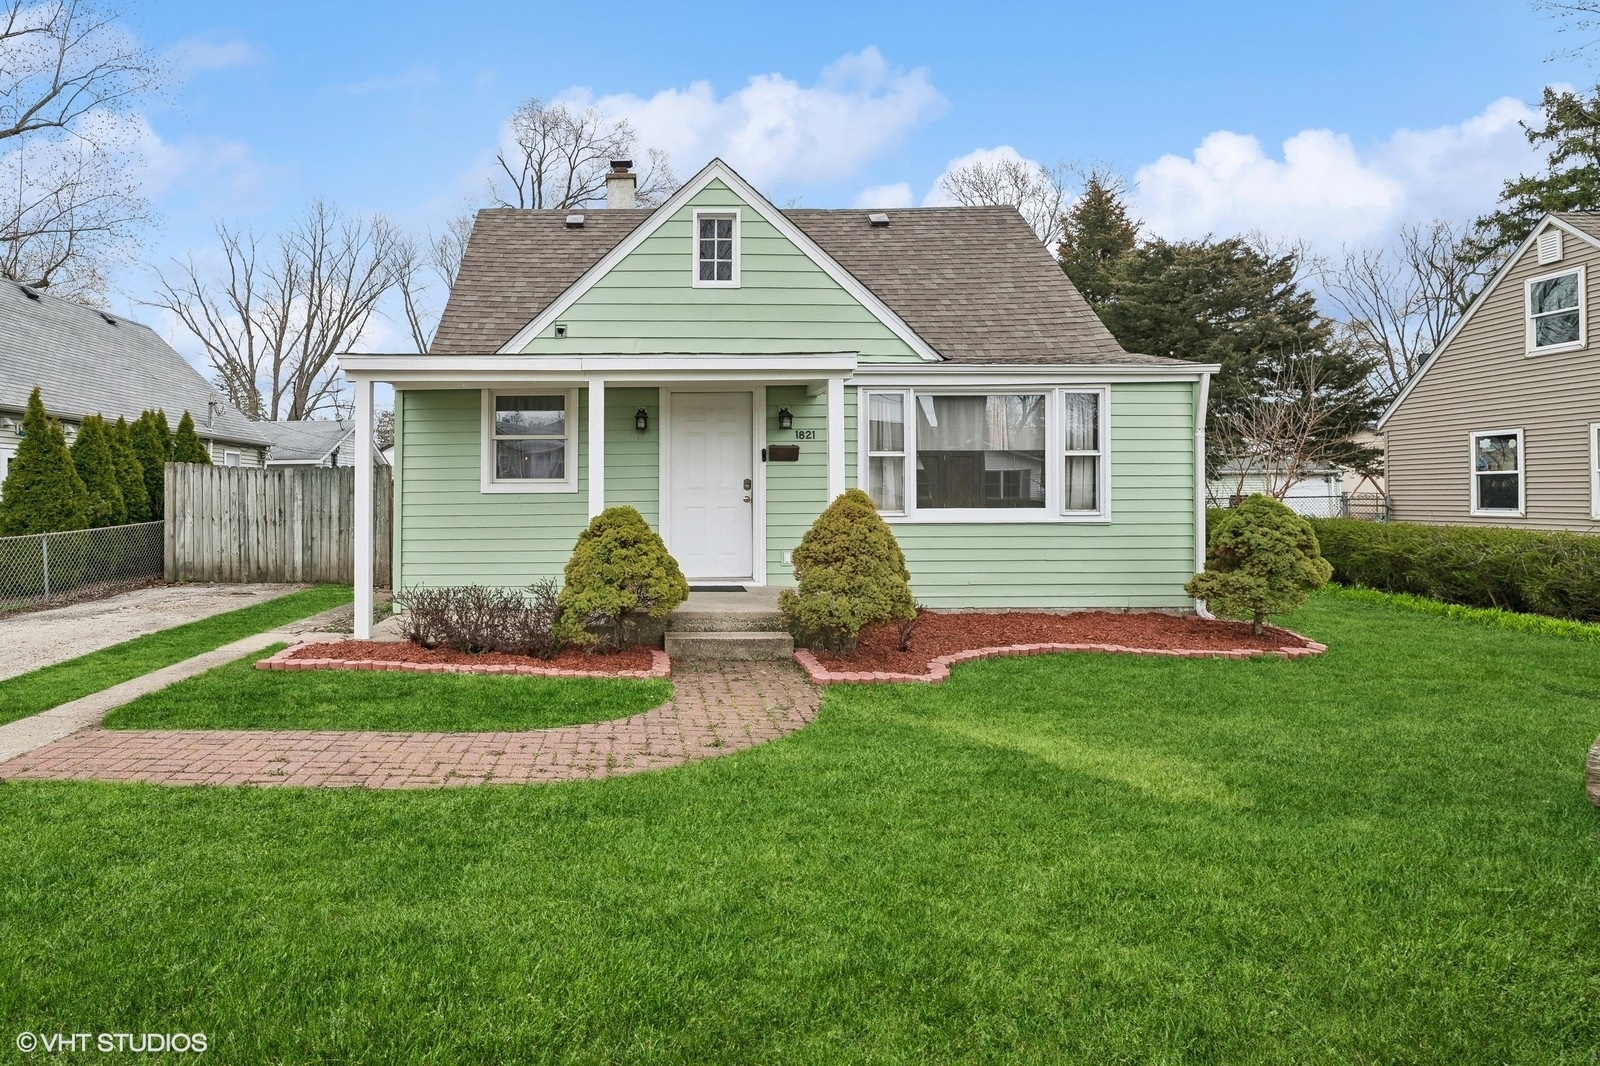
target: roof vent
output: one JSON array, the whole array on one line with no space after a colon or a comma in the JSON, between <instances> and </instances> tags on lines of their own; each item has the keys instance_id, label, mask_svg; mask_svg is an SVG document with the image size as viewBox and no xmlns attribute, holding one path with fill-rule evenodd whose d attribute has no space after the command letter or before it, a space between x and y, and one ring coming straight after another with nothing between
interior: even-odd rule
<instances>
[{"instance_id":1,"label":"roof vent","mask_svg":"<svg viewBox=\"0 0 1600 1066\"><path fill-rule=\"evenodd\" d=\"M41 299L40 294L24 284L18 284L19 291L29 299L37 301Z\"/></svg>"},{"instance_id":2,"label":"roof vent","mask_svg":"<svg viewBox=\"0 0 1600 1066\"><path fill-rule=\"evenodd\" d=\"M581 213L574 213L566 215L565 224L568 229L583 228L585 221L585 216Z\"/></svg>"},{"instance_id":3,"label":"roof vent","mask_svg":"<svg viewBox=\"0 0 1600 1066\"><path fill-rule=\"evenodd\" d=\"M876 227L887 227L890 223L890 217L887 213L877 212L868 215L868 220L871 226Z\"/></svg>"},{"instance_id":4,"label":"roof vent","mask_svg":"<svg viewBox=\"0 0 1600 1066\"><path fill-rule=\"evenodd\" d=\"M1537 261L1542 265L1561 261L1563 255L1561 230L1550 227L1539 235L1537 242Z\"/></svg>"},{"instance_id":5,"label":"roof vent","mask_svg":"<svg viewBox=\"0 0 1600 1066\"><path fill-rule=\"evenodd\" d=\"M112 326L116 326L119 324L117 319L110 315L104 312L100 312L100 316L105 323Z\"/></svg>"}]
</instances>

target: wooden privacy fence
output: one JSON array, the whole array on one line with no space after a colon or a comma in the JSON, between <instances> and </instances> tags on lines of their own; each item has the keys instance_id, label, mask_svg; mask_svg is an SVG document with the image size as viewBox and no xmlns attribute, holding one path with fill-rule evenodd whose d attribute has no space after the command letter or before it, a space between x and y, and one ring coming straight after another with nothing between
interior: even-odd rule
<instances>
[{"instance_id":1,"label":"wooden privacy fence","mask_svg":"<svg viewBox=\"0 0 1600 1066\"><path fill-rule=\"evenodd\" d=\"M353 583L354 469L307 467L242 468L191 464L168 464L165 469L165 523L164 574L168 581ZM374 467L374 584L385 587L391 582L392 478L389 467Z\"/></svg>"}]
</instances>

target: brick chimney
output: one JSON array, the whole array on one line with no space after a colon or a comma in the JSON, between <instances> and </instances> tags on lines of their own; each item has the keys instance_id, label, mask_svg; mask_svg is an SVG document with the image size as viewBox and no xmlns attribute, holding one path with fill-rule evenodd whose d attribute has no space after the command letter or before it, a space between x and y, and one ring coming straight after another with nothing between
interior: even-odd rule
<instances>
[{"instance_id":1,"label":"brick chimney","mask_svg":"<svg viewBox=\"0 0 1600 1066\"><path fill-rule=\"evenodd\" d=\"M632 160L610 160L611 171L606 174L606 207L614 209L635 208L637 176L631 171Z\"/></svg>"}]
</instances>

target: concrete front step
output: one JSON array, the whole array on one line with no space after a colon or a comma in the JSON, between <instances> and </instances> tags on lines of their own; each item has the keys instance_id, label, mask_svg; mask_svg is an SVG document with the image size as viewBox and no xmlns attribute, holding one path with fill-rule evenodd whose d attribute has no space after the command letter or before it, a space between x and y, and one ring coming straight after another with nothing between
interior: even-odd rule
<instances>
[{"instance_id":1,"label":"concrete front step","mask_svg":"<svg viewBox=\"0 0 1600 1066\"><path fill-rule=\"evenodd\" d=\"M779 613L773 611L763 611L692 610L681 608L670 613L666 619L666 631L683 633L786 632Z\"/></svg>"},{"instance_id":2,"label":"concrete front step","mask_svg":"<svg viewBox=\"0 0 1600 1066\"><path fill-rule=\"evenodd\" d=\"M717 632L695 632L669 631L665 637L665 650L670 657L678 659L745 660L786 660L792 658L794 650L793 641L789 634L763 631Z\"/></svg>"}]
</instances>

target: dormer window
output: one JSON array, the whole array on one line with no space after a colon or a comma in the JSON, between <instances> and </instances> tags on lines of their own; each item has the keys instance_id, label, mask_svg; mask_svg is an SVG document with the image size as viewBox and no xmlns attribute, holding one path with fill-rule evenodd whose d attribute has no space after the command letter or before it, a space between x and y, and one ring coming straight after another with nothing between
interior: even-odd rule
<instances>
[{"instance_id":1,"label":"dormer window","mask_svg":"<svg viewBox=\"0 0 1600 1066\"><path fill-rule=\"evenodd\" d=\"M1527 350L1529 354L1584 348L1586 341L1584 268L1579 268L1531 279L1526 283Z\"/></svg>"},{"instance_id":2,"label":"dormer window","mask_svg":"<svg viewBox=\"0 0 1600 1066\"><path fill-rule=\"evenodd\" d=\"M740 278L739 261L739 215L734 212L699 211L694 214L695 240L695 271L693 283L696 287L738 287Z\"/></svg>"}]
</instances>

